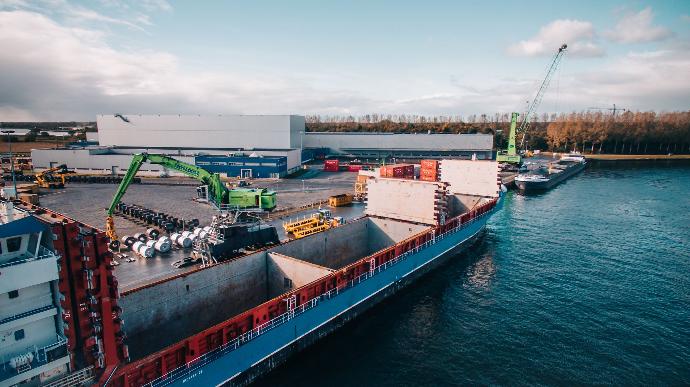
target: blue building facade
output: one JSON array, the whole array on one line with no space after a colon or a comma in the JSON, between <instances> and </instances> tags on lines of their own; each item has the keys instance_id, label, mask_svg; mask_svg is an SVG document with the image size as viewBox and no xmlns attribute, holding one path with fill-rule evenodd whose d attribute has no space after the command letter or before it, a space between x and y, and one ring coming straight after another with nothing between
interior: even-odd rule
<instances>
[{"instance_id":1,"label":"blue building facade","mask_svg":"<svg viewBox=\"0 0 690 387\"><path fill-rule=\"evenodd\" d=\"M202 156L195 156L195 165L205 169L210 172L225 174L229 177L256 178L277 178L284 177L287 173L287 157L283 156L264 156L260 157L204 155Z\"/></svg>"}]
</instances>

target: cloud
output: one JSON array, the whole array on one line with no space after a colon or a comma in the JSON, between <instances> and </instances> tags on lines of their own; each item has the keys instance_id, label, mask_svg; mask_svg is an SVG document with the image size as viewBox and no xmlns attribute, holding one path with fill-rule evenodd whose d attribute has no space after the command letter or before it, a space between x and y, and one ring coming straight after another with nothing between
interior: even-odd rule
<instances>
[{"instance_id":1,"label":"cloud","mask_svg":"<svg viewBox=\"0 0 690 387\"><path fill-rule=\"evenodd\" d=\"M39 13L23 11L0 12L0 50L15 53L0 61L0 121L16 120L29 115L42 119L93 119L96 114L114 112L145 113L198 113L203 114L226 113L287 113L316 111L337 113L352 109L363 109L375 103L369 98L344 90L314 90L309 80L292 75L261 73L251 74L245 73L184 71L180 69L178 57L163 51L115 49L105 42L106 34L97 30L64 26Z\"/></svg>"},{"instance_id":2,"label":"cloud","mask_svg":"<svg viewBox=\"0 0 690 387\"><path fill-rule=\"evenodd\" d=\"M640 43L660 41L672 36L672 32L668 29L664 27L652 25L653 19L652 7L648 7L636 13L627 13L618 21L614 29L606 31L602 34L607 38L613 41L621 43Z\"/></svg>"},{"instance_id":3,"label":"cloud","mask_svg":"<svg viewBox=\"0 0 690 387\"><path fill-rule=\"evenodd\" d=\"M604 50L594 43L595 33L592 23L585 21L566 19L558 19L540 28L539 32L533 37L527 40L524 40L512 45L508 48L508 52L513 55L520 56L544 56L553 54L564 43L568 44L569 50L571 56L587 57L596 57L604 55Z\"/></svg>"},{"instance_id":4,"label":"cloud","mask_svg":"<svg viewBox=\"0 0 690 387\"><path fill-rule=\"evenodd\" d=\"M164 51L149 49L116 48L108 43L109 33L97 29L60 22L40 13L23 10L0 12L0 51L11 52L0 63L0 121L25 120L93 120L97 114L120 113L216 114L220 113L269 114L364 114L374 112L414 114L481 114L524 109L525 100L531 99L542 76L540 69L535 69L533 78L494 77L490 81L471 76L460 77L448 76L442 82L423 78L402 88L398 79L370 76L364 73L354 75L336 74L329 70L296 74L280 68L236 71L232 67L213 72L186 68L178 57ZM613 103L629 109L686 109L690 94L690 46L675 41L667 43L663 50L632 52L624 56L606 58L596 70L556 75L539 112L552 111L556 100L559 108L567 110L585 108L594 104ZM581 45L595 33L576 23L573 27L580 26ZM555 48L563 42L555 39Z\"/></svg>"},{"instance_id":5,"label":"cloud","mask_svg":"<svg viewBox=\"0 0 690 387\"><path fill-rule=\"evenodd\" d=\"M21 10L39 13L45 15L50 15L71 25L102 27L106 25L120 26L146 33L146 28L153 25L148 14L160 11L171 11L172 7L165 0L153 0L132 2L117 0L100 0L99 4L106 8L107 14L80 5L76 5L67 0L38 0L30 2L23 0L0 0L0 10Z\"/></svg>"}]
</instances>

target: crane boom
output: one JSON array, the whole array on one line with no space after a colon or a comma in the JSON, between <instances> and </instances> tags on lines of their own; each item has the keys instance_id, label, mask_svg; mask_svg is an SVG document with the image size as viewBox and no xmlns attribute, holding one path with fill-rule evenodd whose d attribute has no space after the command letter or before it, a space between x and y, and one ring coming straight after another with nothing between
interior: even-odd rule
<instances>
[{"instance_id":1,"label":"crane boom","mask_svg":"<svg viewBox=\"0 0 690 387\"><path fill-rule=\"evenodd\" d=\"M545 93L548 88L552 77L559 65L561 60L567 49L567 44L563 44L554 55L553 59L545 77L544 78L535 96L530 103L518 131L523 134L521 142L521 147L524 147L526 130L528 129L530 121L530 117L535 113L542 100Z\"/></svg>"}]
</instances>

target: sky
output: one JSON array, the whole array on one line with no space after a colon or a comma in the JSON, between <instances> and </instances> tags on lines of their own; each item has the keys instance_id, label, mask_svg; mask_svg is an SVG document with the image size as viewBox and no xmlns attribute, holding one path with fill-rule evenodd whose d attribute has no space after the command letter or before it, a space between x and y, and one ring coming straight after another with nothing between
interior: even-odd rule
<instances>
[{"instance_id":1,"label":"sky","mask_svg":"<svg viewBox=\"0 0 690 387\"><path fill-rule=\"evenodd\" d=\"M558 47L565 42L569 47L537 112L565 112L616 105L629 110L690 110L690 1L491 1L236 1L100 0L82 1L54 0L0 0L0 121L69 120L95 120L96 114L274 114L331 115L394 114L461 115L502 113L525 110L526 102L532 99Z\"/></svg>"}]
</instances>

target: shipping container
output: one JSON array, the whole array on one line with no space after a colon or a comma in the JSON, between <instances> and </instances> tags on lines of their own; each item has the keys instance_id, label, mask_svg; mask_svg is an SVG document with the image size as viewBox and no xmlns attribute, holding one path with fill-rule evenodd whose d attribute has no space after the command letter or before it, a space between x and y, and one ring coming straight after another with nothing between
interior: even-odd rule
<instances>
[{"instance_id":1,"label":"shipping container","mask_svg":"<svg viewBox=\"0 0 690 387\"><path fill-rule=\"evenodd\" d=\"M435 170L430 170L422 169L420 172L420 180L429 181L437 181L438 179L438 172Z\"/></svg>"},{"instance_id":2,"label":"shipping container","mask_svg":"<svg viewBox=\"0 0 690 387\"><path fill-rule=\"evenodd\" d=\"M339 160L325 160L324 164L324 168L323 170L327 172L338 172L339 170Z\"/></svg>"},{"instance_id":3,"label":"shipping container","mask_svg":"<svg viewBox=\"0 0 690 387\"><path fill-rule=\"evenodd\" d=\"M348 167L348 171L351 172L358 172L362 169L362 165L349 165Z\"/></svg>"},{"instance_id":4,"label":"shipping container","mask_svg":"<svg viewBox=\"0 0 690 387\"><path fill-rule=\"evenodd\" d=\"M439 165L439 161L438 160L424 159L425 160L421 160L421 167L422 169L433 170L437 170Z\"/></svg>"},{"instance_id":5,"label":"shipping container","mask_svg":"<svg viewBox=\"0 0 690 387\"><path fill-rule=\"evenodd\" d=\"M401 178L410 179L414 178L414 165L410 164L397 164L393 165L383 166L380 169L380 177L397 178Z\"/></svg>"}]
</instances>

